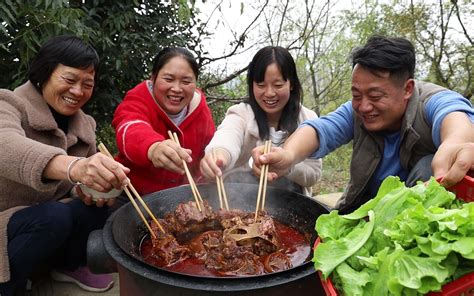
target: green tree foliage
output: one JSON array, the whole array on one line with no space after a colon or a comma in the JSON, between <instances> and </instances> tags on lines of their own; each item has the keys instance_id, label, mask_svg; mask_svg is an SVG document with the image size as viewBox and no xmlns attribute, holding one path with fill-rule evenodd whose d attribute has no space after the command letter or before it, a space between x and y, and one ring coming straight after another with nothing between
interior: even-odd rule
<instances>
[{"instance_id":1,"label":"green tree foliage","mask_svg":"<svg viewBox=\"0 0 474 296\"><path fill-rule=\"evenodd\" d=\"M210 82L218 80L219 78L218 74L206 72L201 74L199 80L207 96L207 102L211 109L214 121L217 127L221 123L225 116L227 109L233 105L243 101L248 97L247 92L246 72L237 76L229 82L225 84L219 85L206 89L206 87Z\"/></svg>"},{"instance_id":2,"label":"green tree foliage","mask_svg":"<svg viewBox=\"0 0 474 296\"><path fill-rule=\"evenodd\" d=\"M40 1L18 0L6 0L0 4L0 18L5 21L0 24L0 63L2 73L7 74L0 77L0 87L12 89L25 81L29 62L42 43L52 36L60 34L71 34L79 36L93 45L97 50L101 59L98 82L95 89L94 98L86 106L86 112L94 116L100 125L109 124L116 106L121 100L125 92L150 75L150 62L160 49L167 46L182 46L194 51L199 49L191 29L199 24L194 8L187 5L187 1L119 0L48 0Z\"/></svg>"},{"instance_id":3,"label":"green tree foliage","mask_svg":"<svg viewBox=\"0 0 474 296\"><path fill-rule=\"evenodd\" d=\"M0 87L5 88L13 88L25 81L27 71L29 62L45 39L63 32L71 32L69 28L76 28L79 35L90 33L90 32L83 32L85 27L80 20L86 15L81 9L68 7L68 1L60 0L43 2L6 0L0 3L0 40L0 67L2 74L0 77Z\"/></svg>"}]
</instances>

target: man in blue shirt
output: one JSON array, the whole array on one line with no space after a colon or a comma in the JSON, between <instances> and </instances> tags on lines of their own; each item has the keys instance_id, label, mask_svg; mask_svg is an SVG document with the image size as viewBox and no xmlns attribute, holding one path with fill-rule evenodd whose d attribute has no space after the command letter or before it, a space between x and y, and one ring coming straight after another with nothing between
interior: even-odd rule
<instances>
[{"instance_id":1,"label":"man in blue shirt","mask_svg":"<svg viewBox=\"0 0 474 296\"><path fill-rule=\"evenodd\" d=\"M253 152L255 173L260 175L260 165L270 163L269 174L270 181L289 172L292 166L308 157L321 158L342 145L353 140L353 153L351 163L351 177L343 196L336 206L342 212L350 212L374 196L383 179L390 175L398 176L409 186L415 185L417 180L426 181L431 176L443 176L442 184L449 187L460 181L469 170L474 168L474 109L468 100L457 93L433 84L414 80L415 54L413 45L405 38L389 38L374 36L365 45L354 50L352 56L353 69L352 76L352 100L343 104L333 112L314 120L308 120L288 139L282 148L274 148L270 154L262 155L262 147L255 148Z\"/></svg>"}]
</instances>

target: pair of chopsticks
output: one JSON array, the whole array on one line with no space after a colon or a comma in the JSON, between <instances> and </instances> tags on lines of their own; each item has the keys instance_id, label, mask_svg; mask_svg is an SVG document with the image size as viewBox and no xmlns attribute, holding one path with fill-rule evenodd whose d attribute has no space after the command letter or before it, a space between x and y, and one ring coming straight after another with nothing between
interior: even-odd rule
<instances>
[{"instance_id":1,"label":"pair of chopsticks","mask_svg":"<svg viewBox=\"0 0 474 296\"><path fill-rule=\"evenodd\" d=\"M259 210L264 211L267 182L268 170L268 164L263 164L262 166L262 170L260 176L259 186L257 196L257 203L255 213L255 220L257 219L258 213ZM267 140L265 141L264 150L264 154L266 154L270 152L272 143L271 144L271 140Z\"/></svg>"},{"instance_id":2,"label":"pair of chopsticks","mask_svg":"<svg viewBox=\"0 0 474 296\"><path fill-rule=\"evenodd\" d=\"M127 184L129 185L122 186L127 195L130 201L145 224L150 232L151 235L156 239L156 235L153 231L148 222L145 218L143 214L135 201L135 200L130 191L131 190L136 197L140 202L149 215L153 220L161 231L163 233L165 233L164 229L140 196L131 183ZM100 143L98 146L100 152L113 159L113 157L104 144Z\"/></svg>"},{"instance_id":3,"label":"pair of chopsticks","mask_svg":"<svg viewBox=\"0 0 474 296\"><path fill-rule=\"evenodd\" d=\"M227 197L225 190L222 176L217 176L216 174L216 181L218 192L220 207L222 209L230 210L229 209L229 207ZM217 158L216 155L215 150L213 150L213 161L215 162Z\"/></svg>"},{"instance_id":4,"label":"pair of chopsticks","mask_svg":"<svg viewBox=\"0 0 474 296\"><path fill-rule=\"evenodd\" d=\"M189 183L198 209L201 213L202 211L201 203L203 206L203 200L196 185L187 165L186 161L183 159L182 161L186 174ZM173 141L180 147L181 147L179 140L176 133L172 133L171 131L168 131L169 138Z\"/></svg>"}]
</instances>

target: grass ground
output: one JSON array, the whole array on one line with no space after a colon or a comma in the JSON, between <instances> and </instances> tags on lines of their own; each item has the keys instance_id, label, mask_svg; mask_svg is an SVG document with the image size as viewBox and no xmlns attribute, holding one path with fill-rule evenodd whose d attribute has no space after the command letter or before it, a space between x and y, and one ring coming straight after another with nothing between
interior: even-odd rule
<instances>
[{"instance_id":1,"label":"grass ground","mask_svg":"<svg viewBox=\"0 0 474 296\"><path fill-rule=\"evenodd\" d=\"M321 180L313 188L313 195L325 194L344 191L345 186L349 179L349 171L350 159L352 151L352 147L351 144L347 144L334 151L328 155L323 159L323 171Z\"/></svg>"}]
</instances>

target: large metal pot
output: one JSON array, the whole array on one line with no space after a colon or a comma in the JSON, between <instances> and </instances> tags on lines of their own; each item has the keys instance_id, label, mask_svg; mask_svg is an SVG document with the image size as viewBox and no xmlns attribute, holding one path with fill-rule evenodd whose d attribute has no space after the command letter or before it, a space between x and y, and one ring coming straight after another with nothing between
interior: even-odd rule
<instances>
[{"instance_id":1,"label":"large metal pot","mask_svg":"<svg viewBox=\"0 0 474 296\"><path fill-rule=\"evenodd\" d=\"M172 272L149 265L142 259L139 249L141 239L148 231L131 204L127 204L116 211L107 221L103 231L99 233L95 232L90 236L88 246L88 263L92 270L98 272L109 272L116 269L119 273L121 295L128 295L270 295L274 296L295 293L302 295L315 295L324 294L322 289L315 273L313 265L309 260L304 264L285 271L265 275L229 278L209 277L196 276ZM276 219L298 230L307 236L312 246L317 236L314 230L315 221L320 214L328 212L326 208L314 200L299 194L281 189L268 187L265 207L266 211ZM166 213L174 210L179 203L186 202L192 199L192 193L189 186L181 186L147 195L143 198L156 217L163 217ZM227 183L226 190L230 206L247 211L255 211L258 186L253 184ZM214 209L218 208L217 188L215 184L198 185L200 193Z\"/></svg>"}]
</instances>

